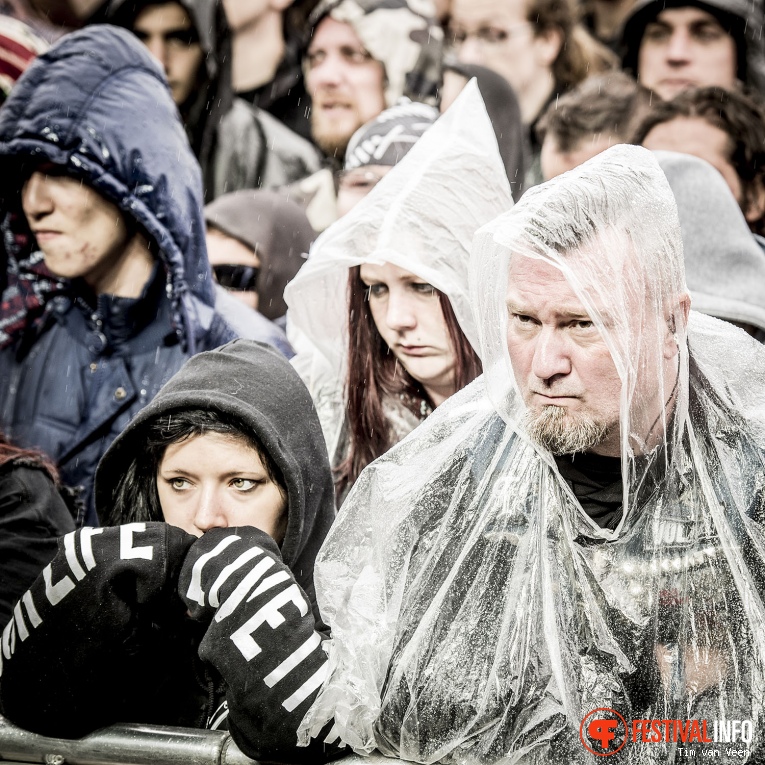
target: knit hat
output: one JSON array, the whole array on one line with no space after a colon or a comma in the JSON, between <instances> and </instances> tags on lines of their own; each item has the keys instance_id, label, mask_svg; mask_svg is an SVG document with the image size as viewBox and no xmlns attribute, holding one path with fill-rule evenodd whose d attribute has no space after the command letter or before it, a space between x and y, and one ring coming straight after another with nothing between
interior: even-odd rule
<instances>
[{"instance_id":1,"label":"knit hat","mask_svg":"<svg viewBox=\"0 0 765 765\"><path fill-rule=\"evenodd\" d=\"M368 165L395 166L439 116L438 109L422 103L413 102L408 99L401 99L396 105L384 111L380 115L357 130L350 140L345 157L344 169L349 170Z\"/></svg>"}]
</instances>

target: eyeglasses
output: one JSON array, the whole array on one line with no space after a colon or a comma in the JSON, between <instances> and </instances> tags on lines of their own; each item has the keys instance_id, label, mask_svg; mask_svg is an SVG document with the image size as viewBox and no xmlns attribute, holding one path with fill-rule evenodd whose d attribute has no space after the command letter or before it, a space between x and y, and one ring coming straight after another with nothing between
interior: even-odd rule
<instances>
[{"instance_id":1,"label":"eyeglasses","mask_svg":"<svg viewBox=\"0 0 765 765\"><path fill-rule=\"evenodd\" d=\"M254 267L242 265L230 265L214 265L212 268L217 282L223 287L230 290L239 291L254 291L260 270L258 267Z\"/></svg>"},{"instance_id":2,"label":"eyeglasses","mask_svg":"<svg viewBox=\"0 0 765 765\"><path fill-rule=\"evenodd\" d=\"M483 47L499 47L513 38L530 29L535 25L531 22L527 21L515 24L505 28L486 26L473 31L468 31L463 28L455 26L449 28L447 35L447 44L454 49L460 48L471 38L475 39L478 44Z\"/></svg>"}]
</instances>

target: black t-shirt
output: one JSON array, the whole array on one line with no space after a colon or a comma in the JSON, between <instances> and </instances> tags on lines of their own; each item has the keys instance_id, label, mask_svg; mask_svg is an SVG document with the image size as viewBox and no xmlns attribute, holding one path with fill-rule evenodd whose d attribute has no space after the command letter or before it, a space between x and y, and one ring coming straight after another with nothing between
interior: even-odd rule
<instances>
[{"instance_id":1,"label":"black t-shirt","mask_svg":"<svg viewBox=\"0 0 765 765\"><path fill-rule=\"evenodd\" d=\"M555 460L561 474L569 484L586 513L602 528L614 530L620 522L622 515L622 494L623 488L621 472L621 459L617 457L610 457L593 454L578 453L569 455L556 456Z\"/></svg>"}]
</instances>

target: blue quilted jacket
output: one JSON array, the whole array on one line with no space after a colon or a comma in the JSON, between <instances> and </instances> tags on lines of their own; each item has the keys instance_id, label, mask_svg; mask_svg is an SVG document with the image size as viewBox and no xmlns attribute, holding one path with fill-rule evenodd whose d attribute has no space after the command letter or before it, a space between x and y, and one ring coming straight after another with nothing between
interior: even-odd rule
<instances>
[{"instance_id":1,"label":"blue quilted jacket","mask_svg":"<svg viewBox=\"0 0 765 765\"><path fill-rule=\"evenodd\" d=\"M93 26L69 35L35 62L23 76L0 113L0 225L9 262L8 281L0 313L0 427L20 445L40 447L59 463L65 483L84 487L85 508L80 522L97 525L92 495L93 473L102 454L132 418L191 355L226 343L236 335L215 309L215 294L205 246L200 172L160 68L132 34L111 26ZM64 166L71 175L79 177L136 221L154 243L159 260L142 296L136 299L89 295L84 285L55 279L47 272L20 208L20 184L40 161Z\"/></svg>"}]
</instances>

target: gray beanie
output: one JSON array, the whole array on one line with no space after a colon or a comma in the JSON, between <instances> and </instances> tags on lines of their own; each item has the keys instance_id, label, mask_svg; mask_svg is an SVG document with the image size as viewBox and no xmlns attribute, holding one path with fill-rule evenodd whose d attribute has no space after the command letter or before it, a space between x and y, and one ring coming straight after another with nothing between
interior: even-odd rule
<instances>
[{"instance_id":1,"label":"gray beanie","mask_svg":"<svg viewBox=\"0 0 765 765\"><path fill-rule=\"evenodd\" d=\"M384 111L374 119L357 130L351 138L345 156L344 169L349 170L368 165L394 166L405 156L414 144L440 115L436 108L404 98L394 106Z\"/></svg>"}]
</instances>

